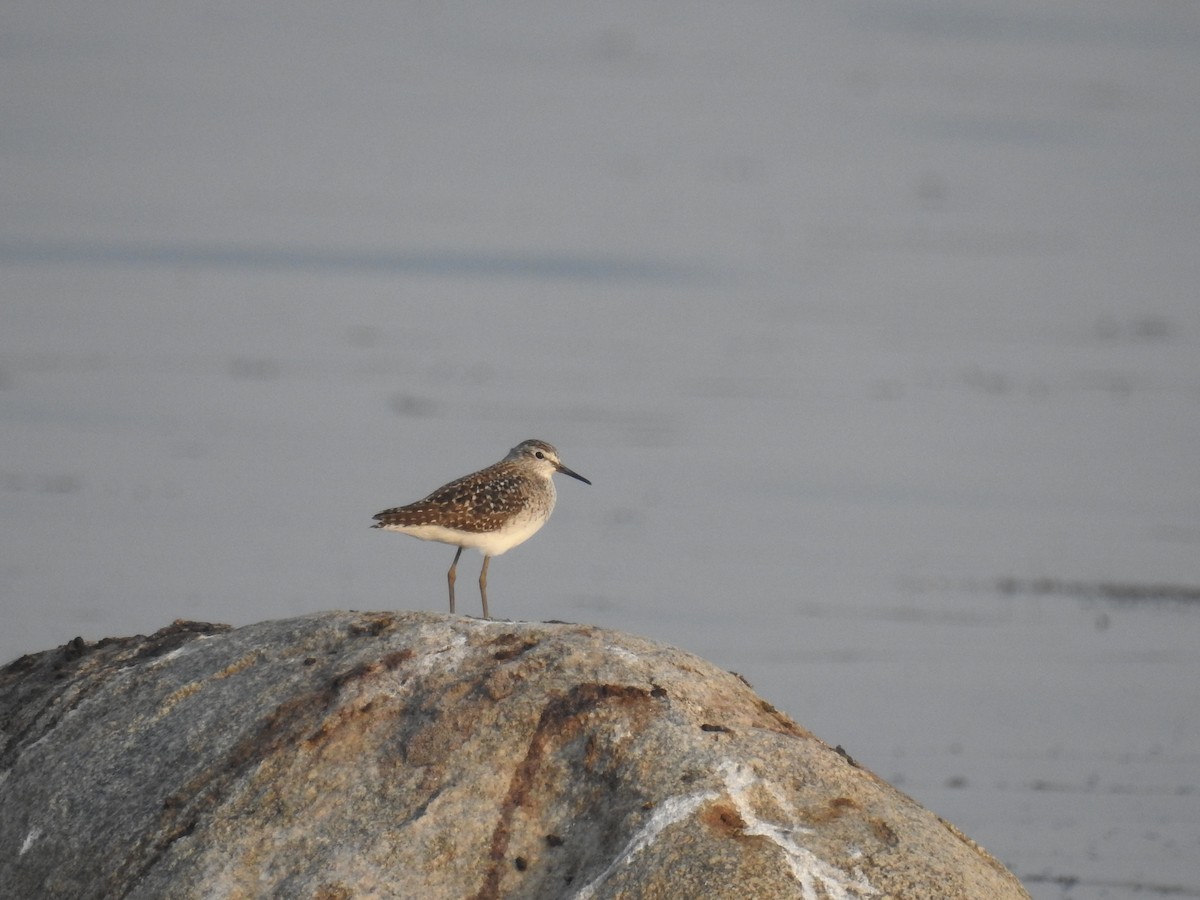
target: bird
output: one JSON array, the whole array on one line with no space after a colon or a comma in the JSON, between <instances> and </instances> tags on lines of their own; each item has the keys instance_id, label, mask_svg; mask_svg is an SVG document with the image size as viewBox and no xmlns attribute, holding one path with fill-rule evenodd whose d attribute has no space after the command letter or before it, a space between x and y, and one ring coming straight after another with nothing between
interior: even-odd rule
<instances>
[{"instance_id":1,"label":"bird","mask_svg":"<svg viewBox=\"0 0 1200 900\"><path fill-rule=\"evenodd\" d=\"M490 620L486 588L488 567L491 559L526 541L546 523L556 503L556 491L552 478L555 473L561 473L591 486L591 481L562 464L556 447L542 440L530 439L518 444L499 462L443 485L423 499L408 505L385 510L375 515L375 528L400 532L419 538L458 546L453 562L447 574L450 613L454 615L456 567L463 550L470 547L483 553L484 560L479 579L483 617Z\"/></svg>"}]
</instances>

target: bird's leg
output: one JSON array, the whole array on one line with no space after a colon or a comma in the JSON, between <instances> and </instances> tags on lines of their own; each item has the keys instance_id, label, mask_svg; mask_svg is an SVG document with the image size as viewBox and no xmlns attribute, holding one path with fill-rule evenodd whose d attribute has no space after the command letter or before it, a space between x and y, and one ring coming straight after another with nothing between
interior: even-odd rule
<instances>
[{"instance_id":1,"label":"bird's leg","mask_svg":"<svg viewBox=\"0 0 1200 900\"><path fill-rule=\"evenodd\" d=\"M490 561L490 556L485 556L479 580L482 601L483 617L490 620L486 591L487 575L488 566Z\"/></svg>"},{"instance_id":2,"label":"bird's leg","mask_svg":"<svg viewBox=\"0 0 1200 900\"><path fill-rule=\"evenodd\" d=\"M456 576L456 566L464 547L459 546L447 576L449 588L449 605L450 613L454 615L455 609L455 598L454 587Z\"/></svg>"}]
</instances>

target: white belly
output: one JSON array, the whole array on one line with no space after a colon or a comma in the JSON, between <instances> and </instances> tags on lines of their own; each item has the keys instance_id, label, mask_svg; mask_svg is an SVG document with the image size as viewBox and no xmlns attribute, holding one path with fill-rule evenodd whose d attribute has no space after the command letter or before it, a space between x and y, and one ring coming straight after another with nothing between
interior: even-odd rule
<instances>
[{"instance_id":1,"label":"white belly","mask_svg":"<svg viewBox=\"0 0 1200 900\"><path fill-rule=\"evenodd\" d=\"M400 526L382 526L387 530L398 531L423 540L435 541L481 551L484 556L495 557L524 542L539 530L545 522L545 518L533 518L513 522L500 531L481 533L461 532L438 525Z\"/></svg>"}]
</instances>

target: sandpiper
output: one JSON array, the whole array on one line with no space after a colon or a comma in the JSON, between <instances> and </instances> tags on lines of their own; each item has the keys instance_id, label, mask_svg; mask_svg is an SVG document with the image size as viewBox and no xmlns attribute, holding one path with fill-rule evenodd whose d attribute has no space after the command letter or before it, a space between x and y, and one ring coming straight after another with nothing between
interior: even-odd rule
<instances>
[{"instance_id":1,"label":"sandpiper","mask_svg":"<svg viewBox=\"0 0 1200 900\"><path fill-rule=\"evenodd\" d=\"M530 439L518 444L499 462L442 486L421 501L377 513L374 527L402 532L420 538L458 546L448 575L450 613L455 613L455 583L457 563L464 548L477 549L485 556L479 580L484 619L490 619L486 590L486 577L490 560L527 540L546 523L555 505L556 491L551 476L557 471L590 485L590 481L562 464L556 449L545 441Z\"/></svg>"}]
</instances>

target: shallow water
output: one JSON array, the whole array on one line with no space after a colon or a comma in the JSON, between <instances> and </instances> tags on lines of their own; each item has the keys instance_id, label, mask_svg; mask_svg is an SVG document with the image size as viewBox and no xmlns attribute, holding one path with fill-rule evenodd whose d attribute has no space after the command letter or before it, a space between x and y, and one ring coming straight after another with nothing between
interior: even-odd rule
<instances>
[{"instance_id":1,"label":"shallow water","mask_svg":"<svg viewBox=\"0 0 1200 900\"><path fill-rule=\"evenodd\" d=\"M2 217L0 231L0 656L7 659L72 639L149 631L182 617L239 624L323 608L442 608L451 548L369 530L371 515L497 459L524 437L549 439L593 487L563 478L552 524L489 569L489 600L498 616L592 622L680 644L744 675L773 703L961 828L1009 865L1037 897L1200 896L1200 601L1200 337L1197 144L1200 20L1189 6L961 2L698 9L672 4L406 10L368 3L299 12L270 4L213 12L63 4L12 11L0 60ZM461 608L474 612L475 555L460 563Z\"/></svg>"}]
</instances>

